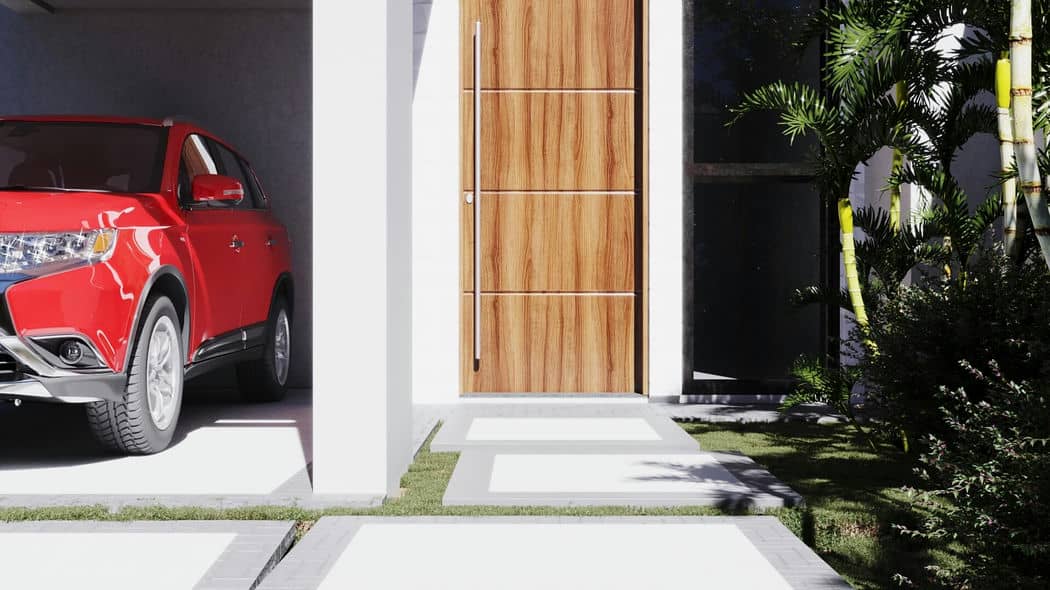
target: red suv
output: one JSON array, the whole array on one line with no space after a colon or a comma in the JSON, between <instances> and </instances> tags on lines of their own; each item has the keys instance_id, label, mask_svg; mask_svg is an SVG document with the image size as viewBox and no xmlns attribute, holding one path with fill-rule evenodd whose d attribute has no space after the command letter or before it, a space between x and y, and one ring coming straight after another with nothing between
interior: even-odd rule
<instances>
[{"instance_id":1,"label":"red suv","mask_svg":"<svg viewBox=\"0 0 1050 590\"><path fill-rule=\"evenodd\" d=\"M241 391L248 399L266 401L283 398L289 370L293 288L288 231L270 212L269 200L247 160L216 136L193 125L176 121L89 117L0 117L0 399L85 403L91 429L104 447L129 454L152 454L169 446L179 417L184 380L222 365L235 364Z\"/></svg>"}]
</instances>

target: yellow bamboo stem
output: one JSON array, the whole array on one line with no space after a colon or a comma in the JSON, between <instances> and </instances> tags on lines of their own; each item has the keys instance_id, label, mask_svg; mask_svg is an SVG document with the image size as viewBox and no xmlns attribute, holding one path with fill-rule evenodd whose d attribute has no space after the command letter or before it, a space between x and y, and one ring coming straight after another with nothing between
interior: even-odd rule
<instances>
[{"instance_id":1,"label":"yellow bamboo stem","mask_svg":"<svg viewBox=\"0 0 1050 590\"><path fill-rule=\"evenodd\" d=\"M996 93L998 112L998 132L1000 143L1000 158L1001 172L1004 177L1011 173L1014 160L1014 151L1013 120L1011 110L1011 63L1008 53L1004 53L996 66ZM1015 260L1022 255L1024 227L1023 217L1018 216L1018 199L1016 178L1010 177L1003 182L1001 197L1003 213L1003 239L1005 252Z\"/></svg>"},{"instance_id":2,"label":"yellow bamboo stem","mask_svg":"<svg viewBox=\"0 0 1050 590\"><path fill-rule=\"evenodd\" d=\"M901 195L900 186L895 183L891 187L890 197L889 218L891 228L895 234L900 231L901 224L900 220L901 216ZM900 149L894 148L891 173L896 176L903 167L903 155ZM907 98L907 88L904 82L901 81L896 83L896 98L898 105L903 105Z\"/></svg>"},{"instance_id":3,"label":"yellow bamboo stem","mask_svg":"<svg viewBox=\"0 0 1050 590\"><path fill-rule=\"evenodd\" d=\"M857 263L854 236L853 211L849 198L843 198L838 200L838 213L841 232L841 243L846 282L851 305L858 325L865 329L868 325L868 319L862 293Z\"/></svg>"}]
</instances>

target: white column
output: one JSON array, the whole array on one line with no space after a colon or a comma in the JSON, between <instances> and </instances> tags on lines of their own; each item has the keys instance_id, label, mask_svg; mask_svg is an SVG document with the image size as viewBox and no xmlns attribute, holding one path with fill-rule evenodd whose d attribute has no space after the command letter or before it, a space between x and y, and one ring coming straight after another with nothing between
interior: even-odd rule
<instances>
[{"instance_id":1,"label":"white column","mask_svg":"<svg viewBox=\"0 0 1050 590\"><path fill-rule=\"evenodd\" d=\"M317 494L385 496L397 492L400 478L411 458L411 108L412 86L412 0L349 2L342 0L314 0L313 106L314 422L314 489Z\"/></svg>"},{"instance_id":2,"label":"white column","mask_svg":"<svg viewBox=\"0 0 1050 590\"><path fill-rule=\"evenodd\" d=\"M682 1L650 1L649 8L649 135L649 330L650 396L680 395L683 373L683 169L683 16Z\"/></svg>"}]
</instances>

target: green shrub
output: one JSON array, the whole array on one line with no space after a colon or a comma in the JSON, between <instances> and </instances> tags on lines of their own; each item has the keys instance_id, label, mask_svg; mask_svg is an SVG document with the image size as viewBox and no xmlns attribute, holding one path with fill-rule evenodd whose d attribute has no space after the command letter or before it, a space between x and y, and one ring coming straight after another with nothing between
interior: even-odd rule
<instances>
[{"instance_id":1,"label":"green shrub","mask_svg":"<svg viewBox=\"0 0 1050 590\"><path fill-rule=\"evenodd\" d=\"M917 471L925 490L908 490L928 516L917 529L897 526L904 534L931 540L954 542L962 548L964 568L929 567L935 578L948 588L990 588L1033 589L1050 587L1050 413L1050 390L1045 382L1036 385L1007 382L995 362L988 364L990 377L963 363L969 378L982 387L984 400L975 400L962 389L942 389L937 396L944 425L950 433L951 440L930 436Z\"/></svg>"},{"instance_id":2,"label":"green shrub","mask_svg":"<svg viewBox=\"0 0 1050 590\"><path fill-rule=\"evenodd\" d=\"M936 394L942 386L952 390L964 387L972 399L981 400L984 394L984 384L961 369L959 363L965 359L977 366L985 366L995 359L1006 374L1020 381L1044 379L1050 375L1050 274L1041 258L1033 257L1021 265L1011 262L997 249L982 253L970 266L965 275L948 280L938 277L924 277L911 286L902 287L896 298L873 308L869 336L877 353L862 355L861 367L868 393L869 406L895 440L902 430L914 440L930 433L943 437L949 436L939 415ZM855 342L862 336L854 334Z\"/></svg>"}]
</instances>

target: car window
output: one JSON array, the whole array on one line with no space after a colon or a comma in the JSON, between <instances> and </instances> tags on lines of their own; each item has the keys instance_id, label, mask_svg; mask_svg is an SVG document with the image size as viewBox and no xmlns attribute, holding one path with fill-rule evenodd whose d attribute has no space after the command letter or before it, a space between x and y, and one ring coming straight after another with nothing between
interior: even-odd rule
<instances>
[{"instance_id":1,"label":"car window","mask_svg":"<svg viewBox=\"0 0 1050 590\"><path fill-rule=\"evenodd\" d=\"M178 196L180 203L192 203L192 181L195 176L202 174L218 174L219 170L214 157L209 151L205 141L201 136L194 134L188 136L183 145L179 169Z\"/></svg>"},{"instance_id":2,"label":"car window","mask_svg":"<svg viewBox=\"0 0 1050 590\"><path fill-rule=\"evenodd\" d=\"M150 125L61 121L8 121L0 121L0 184L40 189L52 189L153 193L160 191L168 129Z\"/></svg>"},{"instance_id":3,"label":"car window","mask_svg":"<svg viewBox=\"0 0 1050 590\"><path fill-rule=\"evenodd\" d=\"M262 188L257 175L250 165L244 159L238 158L249 184L246 188L250 191L254 203L257 208L268 208L268 199Z\"/></svg>"},{"instance_id":4,"label":"car window","mask_svg":"<svg viewBox=\"0 0 1050 590\"><path fill-rule=\"evenodd\" d=\"M242 209L249 209L258 208L252 187L248 180L240 163L240 158L229 149L217 142L209 140L209 145L212 153L216 155L217 163L219 167L219 173L234 179L240 182L245 192L245 196L234 207Z\"/></svg>"}]
</instances>

